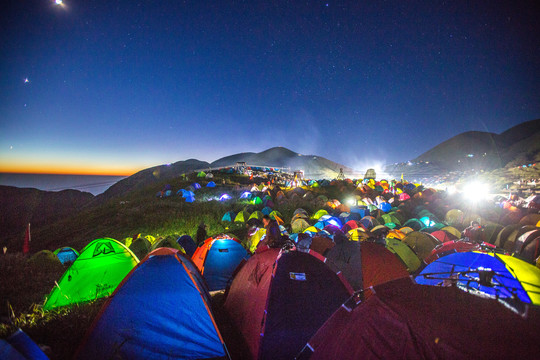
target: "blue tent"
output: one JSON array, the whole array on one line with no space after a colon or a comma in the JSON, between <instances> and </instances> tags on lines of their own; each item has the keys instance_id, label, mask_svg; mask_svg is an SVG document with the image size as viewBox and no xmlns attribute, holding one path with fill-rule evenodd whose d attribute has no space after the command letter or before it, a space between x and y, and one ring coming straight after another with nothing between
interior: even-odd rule
<instances>
[{"instance_id":1,"label":"blue tent","mask_svg":"<svg viewBox=\"0 0 540 360\"><path fill-rule=\"evenodd\" d=\"M231 280L234 272L243 259L247 257L247 252L237 239L232 238L227 235L221 235L216 237L207 239L196 251L192 257L193 261L202 274L208 285L210 291L225 289Z\"/></svg>"},{"instance_id":2,"label":"blue tent","mask_svg":"<svg viewBox=\"0 0 540 360\"><path fill-rule=\"evenodd\" d=\"M193 183L191 186L195 189L201 189L201 185L198 183Z\"/></svg>"},{"instance_id":3,"label":"blue tent","mask_svg":"<svg viewBox=\"0 0 540 360\"><path fill-rule=\"evenodd\" d=\"M210 297L198 272L191 262L176 250L168 248L160 248L149 254L128 276L102 308L77 352L76 359L109 359L113 358L136 359L194 359L227 358L227 351L214 321L209 307Z\"/></svg>"},{"instance_id":4,"label":"blue tent","mask_svg":"<svg viewBox=\"0 0 540 360\"><path fill-rule=\"evenodd\" d=\"M241 194L240 199L251 199L252 195L253 196L251 192L247 191L246 191Z\"/></svg>"},{"instance_id":5,"label":"blue tent","mask_svg":"<svg viewBox=\"0 0 540 360\"><path fill-rule=\"evenodd\" d=\"M216 187L216 186L215 182L212 181L208 183L207 186L207 187L211 188Z\"/></svg>"},{"instance_id":6,"label":"blue tent","mask_svg":"<svg viewBox=\"0 0 540 360\"><path fill-rule=\"evenodd\" d=\"M233 211L228 211L228 212L224 214L221 220L221 221L226 222L234 222L236 215Z\"/></svg>"},{"instance_id":7,"label":"blue tent","mask_svg":"<svg viewBox=\"0 0 540 360\"><path fill-rule=\"evenodd\" d=\"M6 341L2 339L0 339L0 359L5 359L22 360L26 360L26 358L21 354L10 344Z\"/></svg>"},{"instance_id":8,"label":"blue tent","mask_svg":"<svg viewBox=\"0 0 540 360\"><path fill-rule=\"evenodd\" d=\"M187 197L185 197L185 202L189 203L193 203L195 200L195 198L191 196Z\"/></svg>"},{"instance_id":9,"label":"blue tent","mask_svg":"<svg viewBox=\"0 0 540 360\"><path fill-rule=\"evenodd\" d=\"M269 215L273 210L273 209L267 206L265 207L261 210L261 213L264 215Z\"/></svg>"},{"instance_id":10,"label":"blue tent","mask_svg":"<svg viewBox=\"0 0 540 360\"><path fill-rule=\"evenodd\" d=\"M519 259L507 255L491 253L471 252L464 252L447 255L436 260L424 268L415 279L418 284L427 285L445 285L449 283L456 282L458 286L472 292L479 292L492 297L497 297L501 299L518 299L522 302L540 304L540 297L538 293L540 286L540 269Z\"/></svg>"},{"instance_id":11,"label":"blue tent","mask_svg":"<svg viewBox=\"0 0 540 360\"><path fill-rule=\"evenodd\" d=\"M172 191L171 190L167 190L164 192L164 196L167 197L171 196L172 195Z\"/></svg>"},{"instance_id":12,"label":"blue tent","mask_svg":"<svg viewBox=\"0 0 540 360\"><path fill-rule=\"evenodd\" d=\"M20 359L43 360L48 360L48 358L37 344L25 333L20 329L15 332L5 340L0 340L0 359Z\"/></svg>"},{"instance_id":13,"label":"blue tent","mask_svg":"<svg viewBox=\"0 0 540 360\"><path fill-rule=\"evenodd\" d=\"M70 263L72 263L76 260L79 255L77 251L70 247L64 247L58 249L54 251L54 253L58 258L63 265Z\"/></svg>"},{"instance_id":14,"label":"blue tent","mask_svg":"<svg viewBox=\"0 0 540 360\"><path fill-rule=\"evenodd\" d=\"M197 247L197 246L191 236L187 235L183 235L177 239L177 243L183 248L186 253L187 257L191 257L195 251Z\"/></svg>"},{"instance_id":15,"label":"blue tent","mask_svg":"<svg viewBox=\"0 0 540 360\"><path fill-rule=\"evenodd\" d=\"M188 197L193 197L196 195L191 191L183 189L182 189L178 191L181 192L182 196L183 197L187 198Z\"/></svg>"}]
</instances>

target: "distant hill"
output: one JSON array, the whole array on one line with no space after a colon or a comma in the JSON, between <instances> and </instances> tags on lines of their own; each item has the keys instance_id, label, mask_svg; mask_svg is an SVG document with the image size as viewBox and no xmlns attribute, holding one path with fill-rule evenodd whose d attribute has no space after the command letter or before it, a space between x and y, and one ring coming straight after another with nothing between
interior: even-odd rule
<instances>
[{"instance_id":1,"label":"distant hill","mask_svg":"<svg viewBox=\"0 0 540 360\"><path fill-rule=\"evenodd\" d=\"M76 214L93 201L94 197L92 194L75 190L65 190L57 192L44 191L30 188L20 188L8 186L0 186L0 229L2 229L1 239L13 236L21 235L21 241L27 224L31 222L32 228L37 228L59 220L68 216Z\"/></svg>"},{"instance_id":2,"label":"distant hill","mask_svg":"<svg viewBox=\"0 0 540 360\"><path fill-rule=\"evenodd\" d=\"M314 155L303 155L292 151L283 147L274 147L258 153L249 152L236 154L219 159L210 164L211 167L216 167L233 165L237 162L245 162L249 165L261 165L277 167L289 167L293 170L302 169L306 176L312 178L334 178L339 172L342 167L345 174L354 172L351 168L345 166L334 162L322 157Z\"/></svg>"},{"instance_id":3,"label":"distant hill","mask_svg":"<svg viewBox=\"0 0 540 360\"><path fill-rule=\"evenodd\" d=\"M522 159L519 161L534 161L540 150L539 140L540 134L540 118L517 125L500 134L475 131L464 132L445 141L417 157L413 162L428 162L444 170L456 170L464 168L493 169L503 167L515 159Z\"/></svg>"},{"instance_id":4,"label":"distant hill","mask_svg":"<svg viewBox=\"0 0 540 360\"><path fill-rule=\"evenodd\" d=\"M113 185L106 191L102 194L96 197L100 200L104 200L123 195L131 191L140 190L152 184L179 177L183 174L190 172L196 169L206 168L211 165L207 162L201 161L193 159L183 161L179 161L173 164L163 165L156 166L142 170L120 181Z\"/></svg>"}]
</instances>

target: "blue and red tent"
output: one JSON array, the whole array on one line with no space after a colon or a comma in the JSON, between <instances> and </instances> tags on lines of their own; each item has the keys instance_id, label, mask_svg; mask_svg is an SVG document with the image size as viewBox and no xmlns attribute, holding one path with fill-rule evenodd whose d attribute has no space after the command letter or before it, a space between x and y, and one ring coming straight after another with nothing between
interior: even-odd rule
<instances>
[{"instance_id":1,"label":"blue and red tent","mask_svg":"<svg viewBox=\"0 0 540 360\"><path fill-rule=\"evenodd\" d=\"M209 306L210 298L204 282L195 266L176 249L160 248L152 252L130 272L102 308L79 348L75 357L79 359L108 359L112 358L137 359L227 359L228 355L222 338L218 330Z\"/></svg>"}]
</instances>

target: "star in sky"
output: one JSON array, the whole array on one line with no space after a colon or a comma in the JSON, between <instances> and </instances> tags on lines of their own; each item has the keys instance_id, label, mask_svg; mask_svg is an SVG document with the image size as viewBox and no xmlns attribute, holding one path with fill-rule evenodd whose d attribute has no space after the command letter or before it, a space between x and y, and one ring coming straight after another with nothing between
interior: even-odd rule
<instances>
[{"instance_id":1,"label":"star in sky","mask_svg":"<svg viewBox=\"0 0 540 360\"><path fill-rule=\"evenodd\" d=\"M24 80L24 83L29 83L30 81L27 76Z\"/></svg>"}]
</instances>

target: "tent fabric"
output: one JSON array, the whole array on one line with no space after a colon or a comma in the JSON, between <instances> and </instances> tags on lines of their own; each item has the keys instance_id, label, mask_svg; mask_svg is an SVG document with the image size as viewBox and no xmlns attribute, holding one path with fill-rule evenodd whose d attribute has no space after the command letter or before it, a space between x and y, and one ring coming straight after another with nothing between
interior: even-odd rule
<instances>
[{"instance_id":1,"label":"tent fabric","mask_svg":"<svg viewBox=\"0 0 540 360\"><path fill-rule=\"evenodd\" d=\"M216 187L216 185L214 181L210 181L206 186L207 187L212 188Z\"/></svg>"},{"instance_id":2,"label":"tent fabric","mask_svg":"<svg viewBox=\"0 0 540 360\"><path fill-rule=\"evenodd\" d=\"M70 263L72 263L76 260L79 255L79 253L74 249L70 247L63 247L54 251L54 253L58 258L63 265Z\"/></svg>"},{"instance_id":3,"label":"tent fabric","mask_svg":"<svg viewBox=\"0 0 540 360\"><path fill-rule=\"evenodd\" d=\"M449 254L457 252L466 252L471 251L480 250L480 245L475 242L461 240L457 241L452 241L446 242L436 246L432 251L431 255L424 260L427 265L439 258L443 257Z\"/></svg>"},{"instance_id":4,"label":"tent fabric","mask_svg":"<svg viewBox=\"0 0 540 360\"><path fill-rule=\"evenodd\" d=\"M258 245L262 238L266 233L266 229L263 227L259 228L257 228L257 230L253 232L249 238L247 245L248 248L251 253L254 253L257 248Z\"/></svg>"},{"instance_id":5,"label":"tent fabric","mask_svg":"<svg viewBox=\"0 0 540 360\"><path fill-rule=\"evenodd\" d=\"M431 255L431 251L439 244L439 241L430 235L422 232L415 231L406 235L406 236L403 240L418 256L422 260L426 258Z\"/></svg>"},{"instance_id":6,"label":"tent fabric","mask_svg":"<svg viewBox=\"0 0 540 360\"><path fill-rule=\"evenodd\" d=\"M375 243L348 241L344 238L340 237L336 241L335 246L330 249L327 253L328 260L334 264L342 273L354 290L361 290L385 282L409 275L406 268L400 260L383 246Z\"/></svg>"},{"instance_id":7,"label":"tent fabric","mask_svg":"<svg viewBox=\"0 0 540 360\"><path fill-rule=\"evenodd\" d=\"M297 219L291 223L291 228L293 233L300 233L309 228L311 226L303 219L299 219L301 218Z\"/></svg>"},{"instance_id":8,"label":"tent fabric","mask_svg":"<svg viewBox=\"0 0 540 360\"><path fill-rule=\"evenodd\" d=\"M179 250L184 253L185 253L185 251L179 243L178 243L176 238L171 236L167 236L169 237L159 239L159 240L154 243L151 248L152 251L158 248L162 247L166 247L175 249Z\"/></svg>"},{"instance_id":9,"label":"tent fabric","mask_svg":"<svg viewBox=\"0 0 540 360\"><path fill-rule=\"evenodd\" d=\"M277 249L271 249L257 253L247 261L237 274L232 284L225 303L225 308L249 349L249 359L292 359L315 332L351 293L341 278L324 263L324 258L313 254L296 251L281 251Z\"/></svg>"},{"instance_id":10,"label":"tent fabric","mask_svg":"<svg viewBox=\"0 0 540 360\"><path fill-rule=\"evenodd\" d=\"M238 240L227 235L219 235L219 236L208 238L195 252L191 258L203 276L207 283L210 291L225 289L229 283L235 270L242 260L247 257L247 252Z\"/></svg>"},{"instance_id":11,"label":"tent fabric","mask_svg":"<svg viewBox=\"0 0 540 360\"><path fill-rule=\"evenodd\" d=\"M187 255L190 259L193 254L197 248L197 246L191 236L187 235L183 235L177 239L177 243L184 249L186 255Z\"/></svg>"},{"instance_id":12,"label":"tent fabric","mask_svg":"<svg viewBox=\"0 0 540 360\"><path fill-rule=\"evenodd\" d=\"M110 295L122 280L138 262L138 258L131 251L118 241L108 238L101 238L93 241L84 248L75 262L68 268L49 295L42 309L49 310L59 307L93 300Z\"/></svg>"},{"instance_id":13,"label":"tent fabric","mask_svg":"<svg viewBox=\"0 0 540 360\"><path fill-rule=\"evenodd\" d=\"M227 359L226 349L209 307L209 295L197 270L190 261L177 250L168 248L161 248L152 252L132 270L108 301L103 306L78 350L76 359L110 359L115 358L138 359Z\"/></svg>"},{"instance_id":14,"label":"tent fabric","mask_svg":"<svg viewBox=\"0 0 540 360\"><path fill-rule=\"evenodd\" d=\"M433 232L430 234L442 243L453 241L459 239L453 235L442 230L437 230Z\"/></svg>"},{"instance_id":15,"label":"tent fabric","mask_svg":"<svg viewBox=\"0 0 540 360\"><path fill-rule=\"evenodd\" d=\"M540 257L540 229L536 229L525 233L519 237L515 244L514 251L515 254L519 255L519 257L531 263L535 263L536 259Z\"/></svg>"},{"instance_id":16,"label":"tent fabric","mask_svg":"<svg viewBox=\"0 0 540 360\"><path fill-rule=\"evenodd\" d=\"M421 261L411 248L406 244L398 239L392 238L385 238L386 247L388 250L396 255L404 264L408 272L412 273L416 272L418 268L422 265Z\"/></svg>"},{"instance_id":17,"label":"tent fabric","mask_svg":"<svg viewBox=\"0 0 540 360\"><path fill-rule=\"evenodd\" d=\"M540 351L540 344L537 337L540 320L540 312L538 307L530 307L525 317L511 311L495 300L473 296L454 287L438 288L412 284L409 279L402 279L380 285L374 288L373 294L365 301L353 298L338 309L311 339L297 359L338 359L342 360L375 359L536 359Z\"/></svg>"},{"instance_id":18,"label":"tent fabric","mask_svg":"<svg viewBox=\"0 0 540 360\"><path fill-rule=\"evenodd\" d=\"M137 257L138 258L143 258L149 253L152 246L152 245L148 239L143 237L138 237L137 239L133 240L129 248Z\"/></svg>"},{"instance_id":19,"label":"tent fabric","mask_svg":"<svg viewBox=\"0 0 540 360\"><path fill-rule=\"evenodd\" d=\"M249 218L249 214L247 211L243 210L238 213L234 219L234 222L246 222Z\"/></svg>"},{"instance_id":20,"label":"tent fabric","mask_svg":"<svg viewBox=\"0 0 540 360\"><path fill-rule=\"evenodd\" d=\"M262 220L263 216L264 216L262 212L260 211L255 211L249 216L248 220L251 219L255 219Z\"/></svg>"},{"instance_id":21,"label":"tent fabric","mask_svg":"<svg viewBox=\"0 0 540 360\"><path fill-rule=\"evenodd\" d=\"M235 220L236 214L232 211L227 211L223 216L221 220L223 222L233 222Z\"/></svg>"},{"instance_id":22,"label":"tent fabric","mask_svg":"<svg viewBox=\"0 0 540 360\"><path fill-rule=\"evenodd\" d=\"M517 258L502 254L473 252L464 252L451 254L436 260L424 268L416 278L416 283L424 285L443 285L452 280L467 290L480 292L488 295L509 301L513 301L515 295L519 301L526 303L540 304L540 269ZM478 279L482 270L492 273L490 284L486 284Z\"/></svg>"},{"instance_id":23,"label":"tent fabric","mask_svg":"<svg viewBox=\"0 0 540 360\"><path fill-rule=\"evenodd\" d=\"M28 360L20 353L9 343L5 340L4 339L0 339L0 359L21 360Z\"/></svg>"},{"instance_id":24,"label":"tent fabric","mask_svg":"<svg viewBox=\"0 0 540 360\"><path fill-rule=\"evenodd\" d=\"M321 218L322 216L327 215L328 215L328 212L326 210L322 209L320 210L319 210L313 215L313 219L317 220Z\"/></svg>"},{"instance_id":25,"label":"tent fabric","mask_svg":"<svg viewBox=\"0 0 540 360\"><path fill-rule=\"evenodd\" d=\"M2 346L2 342L0 340L0 359L21 359L36 360L48 360L48 358L38 345L23 331L20 329L18 329L5 340L6 345ZM2 351L6 351L8 356L3 357ZM1 348L4 347L4 350Z\"/></svg>"}]
</instances>

